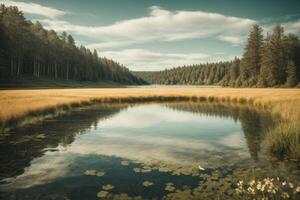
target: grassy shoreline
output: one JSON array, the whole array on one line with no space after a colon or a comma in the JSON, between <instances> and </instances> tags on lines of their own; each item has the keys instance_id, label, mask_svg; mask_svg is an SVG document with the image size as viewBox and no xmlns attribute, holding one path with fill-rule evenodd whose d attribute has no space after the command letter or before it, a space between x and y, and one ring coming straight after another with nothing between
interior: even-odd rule
<instances>
[{"instance_id":1,"label":"grassy shoreline","mask_svg":"<svg viewBox=\"0 0 300 200\"><path fill-rule=\"evenodd\" d=\"M26 117L26 116L44 112L56 115L56 112L63 112L73 107L92 104L98 102L104 102L108 103L123 102L130 103L130 102L171 101L188 101L219 102L247 104L256 107L262 107L268 109L271 113L278 114L282 117L282 121L268 133L265 145L269 147L269 152L280 159L287 159L300 160L300 90L298 89L267 89L247 88L243 89L223 88L104 88L100 89L46 89L24 90L4 90L0 91L0 104L1 108L0 113L0 123L3 124Z\"/></svg>"}]
</instances>

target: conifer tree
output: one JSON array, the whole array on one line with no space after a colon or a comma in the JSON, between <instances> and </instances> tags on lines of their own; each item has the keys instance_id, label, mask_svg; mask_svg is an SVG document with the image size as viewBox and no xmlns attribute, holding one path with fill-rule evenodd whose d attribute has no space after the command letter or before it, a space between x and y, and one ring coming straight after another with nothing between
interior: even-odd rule
<instances>
[{"instance_id":1,"label":"conifer tree","mask_svg":"<svg viewBox=\"0 0 300 200\"><path fill-rule=\"evenodd\" d=\"M285 46L287 57L288 64L287 65L287 86L289 87L293 87L297 85L300 80L300 42L298 38L298 37L293 34L288 34L284 39Z\"/></svg>"},{"instance_id":2,"label":"conifer tree","mask_svg":"<svg viewBox=\"0 0 300 200\"><path fill-rule=\"evenodd\" d=\"M38 21L34 23L26 19L21 11L16 7L7 7L0 4L0 82L11 79L15 79L22 76L33 76L39 78L44 77L52 79L97 81L104 80L116 81L129 84L135 83L136 84L145 83L144 81L132 75L130 71L118 63L104 58L99 58L97 54L92 54L90 50L83 47L77 47L73 37L64 32L59 36L54 30L46 30Z\"/></svg>"},{"instance_id":3,"label":"conifer tree","mask_svg":"<svg viewBox=\"0 0 300 200\"><path fill-rule=\"evenodd\" d=\"M252 86L256 84L260 72L261 58L261 53L263 42L262 28L259 25L255 24L252 28L250 32L243 56L241 64L241 78L244 83L248 86Z\"/></svg>"},{"instance_id":4,"label":"conifer tree","mask_svg":"<svg viewBox=\"0 0 300 200\"><path fill-rule=\"evenodd\" d=\"M287 65L287 81L286 83L288 87L293 87L297 85L299 81L297 74L297 68L294 62L295 61L290 60Z\"/></svg>"},{"instance_id":5,"label":"conifer tree","mask_svg":"<svg viewBox=\"0 0 300 200\"><path fill-rule=\"evenodd\" d=\"M261 81L260 81L262 86L266 86L271 87L277 85L281 85L285 83L286 81L286 75L287 59L286 52L284 48L284 44L283 40L284 36L284 32L283 28L279 25L278 25L273 28L273 32L272 35L267 37L262 53L262 57L261 78L260 76Z\"/></svg>"},{"instance_id":6,"label":"conifer tree","mask_svg":"<svg viewBox=\"0 0 300 200\"><path fill-rule=\"evenodd\" d=\"M235 86L235 83L238 77L239 77L240 69L240 60L237 58L235 58L235 59L230 66L229 73L230 81L229 85L234 86Z\"/></svg>"}]
</instances>

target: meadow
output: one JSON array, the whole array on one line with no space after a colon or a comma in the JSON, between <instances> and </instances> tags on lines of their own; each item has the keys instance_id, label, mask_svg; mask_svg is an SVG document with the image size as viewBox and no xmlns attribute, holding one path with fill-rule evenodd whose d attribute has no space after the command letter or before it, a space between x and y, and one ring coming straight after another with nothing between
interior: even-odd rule
<instances>
[{"instance_id":1,"label":"meadow","mask_svg":"<svg viewBox=\"0 0 300 200\"><path fill-rule=\"evenodd\" d=\"M26 117L32 115L49 111L60 111L65 108L69 109L73 107L91 104L98 102L138 102L161 101L173 101L177 100L194 101L204 101L235 104L246 104L258 109L262 108L267 109L273 114L279 114L281 118L276 127L272 128L266 137L264 145L268 150L271 155L278 159L300 160L300 89L270 89L248 88L241 89L231 88L199 88L178 87L174 88L112 88L90 89L38 89L32 90L28 89L20 90L0 90L0 98L0 122L3 127L12 122L20 120L26 121Z\"/></svg>"}]
</instances>

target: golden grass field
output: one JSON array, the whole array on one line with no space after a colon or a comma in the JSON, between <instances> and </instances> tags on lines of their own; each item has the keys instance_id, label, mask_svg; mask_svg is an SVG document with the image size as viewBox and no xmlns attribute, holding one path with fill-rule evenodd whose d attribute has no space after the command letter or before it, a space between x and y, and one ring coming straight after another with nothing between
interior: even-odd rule
<instances>
[{"instance_id":1,"label":"golden grass field","mask_svg":"<svg viewBox=\"0 0 300 200\"><path fill-rule=\"evenodd\" d=\"M300 89L273 89L247 88L243 89L233 88L198 88L181 87L177 88L113 88L91 89L51 89L19 90L0 90L0 98L0 123L4 123L13 119L21 118L31 113L59 107L65 105L78 104L96 101L107 101L119 99L128 100L141 100L149 98L156 98L160 99L167 98L178 98L182 97L212 101L236 102L247 103L256 106L262 106L267 108L273 113L279 113L284 121L281 125L273 130L271 139L275 140L269 144L271 146L276 144L279 148L271 147L275 149L275 153L286 154L283 149L293 149L292 158L300 159ZM282 144L282 140L287 140L286 144Z\"/></svg>"},{"instance_id":2,"label":"golden grass field","mask_svg":"<svg viewBox=\"0 0 300 200\"><path fill-rule=\"evenodd\" d=\"M40 111L64 105L104 99L108 100L112 98L132 99L136 98L155 97L213 97L221 100L226 99L237 100L242 99L251 101L255 105L272 106L272 110L280 113L284 117L288 117L291 115L300 115L300 89L242 89L220 88L184 88L121 88L85 89L46 89L24 90L0 90L1 99L0 100L0 122L4 122L14 118L24 116L31 112Z\"/></svg>"}]
</instances>

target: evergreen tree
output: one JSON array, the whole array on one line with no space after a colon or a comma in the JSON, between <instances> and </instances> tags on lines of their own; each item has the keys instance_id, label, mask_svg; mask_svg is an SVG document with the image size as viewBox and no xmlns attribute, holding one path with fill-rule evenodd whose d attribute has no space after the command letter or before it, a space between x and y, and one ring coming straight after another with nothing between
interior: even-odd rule
<instances>
[{"instance_id":1,"label":"evergreen tree","mask_svg":"<svg viewBox=\"0 0 300 200\"><path fill-rule=\"evenodd\" d=\"M28 76L52 78L53 79L94 81L105 80L116 81L129 84L138 84L146 82L132 75L128 69L116 62L103 58L99 58L97 53L92 54L90 50L83 47L78 48L73 37L65 32L58 36L56 32L52 30L47 30L38 22L33 23L25 19L22 12L19 11L17 7L6 7L0 4L0 74L1 82L11 79L15 79L24 75Z\"/></svg>"},{"instance_id":2,"label":"evergreen tree","mask_svg":"<svg viewBox=\"0 0 300 200\"><path fill-rule=\"evenodd\" d=\"M234 86L235 86L236 81L239 76L240 72L240 60L236 58L235 59L230 66L229 73L230 80L229 81L229 85Z\"/></svg>"},{"instance_id":3,"label":"evergreen tree","mask_svg":"<svg viewBox=\"0 0 300 200\"><path fill-rule=\"evenodd\" d=\"M287 81L286 83L288 87L293 87L297 85L299 81L297 74L297 68L294 62L293 61L289 61L287 65Z\"/></svg>"},{"instance_id":4,"label":"evergreen tree","mask_svg":"<svg viewBox=\"0 0 300 200\"><path fill-rule=\"evenodd\" d=\"M288 61L287 68L287 86L292 87L296 86L300 80L300 43L298 37L293 34L288 34L284 39L285 46L287 57L287 63Z\"/></svg>"},{"instance_id":5,"label":"evergreen tree","mask_svg":"<svg viewBox=\"0 0 300 200\"><path fill-rule=\"evenodd\" d=\"M262 53L262 57L261 80L261 85L271 87L269 86L281 85L285 83L286 81L286 75L287 59L286 52L284 48L284 44L283 40L284 36L284 31L282 27L278 25L274 27L272 35L267 37Z\"/></svg>"},{"instance_id":6,"label":"evergreen tree","mask_svg":"<svg viewBox=\"0 0 300 200\"><path fill-rule=\"evenodd\" d=\"M241 79L243 82L245 86L251 86L256 85L260 70L261 58L261 53L263 42L262 28L259 25L255 24L257 25L253 25L252 29L250 32L248 39L247 45L246 45L241 64Z\"/></svg>"}]
</instances>

